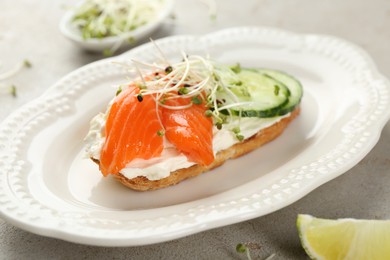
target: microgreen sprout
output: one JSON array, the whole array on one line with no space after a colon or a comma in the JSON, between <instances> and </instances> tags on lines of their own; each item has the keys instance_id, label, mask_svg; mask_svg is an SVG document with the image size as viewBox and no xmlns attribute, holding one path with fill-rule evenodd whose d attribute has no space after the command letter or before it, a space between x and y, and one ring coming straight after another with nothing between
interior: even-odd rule
<instances>
[{"instance_id":1,"label":"microgreen sprout","mask_svg":"<svg viewBox=\"0 0 390 260\"><path fill-rule=\"evenodd\" d=\"M75 9L75 14L72 21L75 26L79 28L84 39L97 38L103 38L111 36L120 36L126 33L134 30L148 23L156 18L156 14L162 7L163 1L145 0L118 0L114 1L110 0L86 0Z\"/></svg>"},{"instance_id":2,"label":"microgreen sprout","mask_svg":"<svg viewBox=\"0 0 390 260\"><path fill-rule=\"evenodd\" d=\"M129 37L128 39L127 37L127 42L130 44L134 44L136 41L137 40L133 37Z\"/></svg>"},{"instance_id":3,"label":"microgreen sprout","mask_svg":"<svg viewBox=\"0 0 390 260\"><path fill-rule=\"evenodd\" d=\"M240 134L241 132L241 130L239 126L237 126L233 128L232 131L235 135L235 137L238 139L236 140L242 141L244 140L244 136Z\"/></svg>"},{"instance_id":4,"label":"microgreen sprout","mask_svg":"<svg viewBox=\"0 0 390 260\"><path fill-rule=\"evenodd\" d=\"M249 243L240 243L236 245L236 252L242 254L246 254L248 260L249 260L253 259L251 257L250 250L258 250L262 248L260 244L251 242L247 242ZM271 260L275 255L276 254L271 254L271 255L265 258L264 260Z\"/></svg>"},{"instance_id":5,"label":"microgreen sprout","mask_svg":"<svg viewBox=\"0 0 390 260\"><path fill-rule=\"evenodd\" d=\"M212 117L213 114L211 110L206 110L205 113L206 117Z\"/></svg>"},{"instance_id":6,"label":"microgreen sprout","mask_svg":"<svg viewBox=\"0 0 390 260\"><path fill-rule=\"evenodd\" d=\"M116 92L116 96L118 96L122 91L122 86L119 86L118 90Z\"/></svg>"},{"instance_id":7,"label":"microgreen sprout","mask_svg":"<svg viewBox=\"0 0 390 260\"><path fill-rule=\"evenodd\" d=\"M135 43L135 38L130 36L129 33L151 22L157 18L156 13L163 7L164 1L146 0L118 0L114 1L110 0L84 0L82 4L74 8L74 15L72 20L72 24L79 29L81 35L84 40L93 39L100 39L113 36L117 36L119 40L109 48L103 51L103 56L112 56L120 47L125 42L131 44Z\"/></svg>"},{"instance_id":8,"label":"microgreen sprout","mask_svg":"<svg viewBox=\"0 0 390 260\"><path fill-rule=\"evenodd\" d=\"M240 133L240 131L241 131L239 126L237 126L233 128L232 131L232 132L236 134Z\"/></svg>"},{"instance_id":9,"label":"microgreen sprout","mask_svg":"<svg viewBox=\"0 0 390 260\"><path fill-rule=\"evenodd\" d=\"M148 88L146 86L142 84L138 84L137 87L141 90Z\"/></svg>"},{"instance_id":10,"label":"microgreen sprout","mask_svg":"<svg viewBox=\"0 0 390 260\"><path fill-rule=\"evenodd\" d=\"M12 85L4 84L0 82L0 94L9 94L14 97L17 97L17 89L15 85Z\"/></svg>"},{"instance_id":11,"label":"microgreen sprout","mask_svg":"<svg viewBox=\"0 0 390 260\"><path fill-rule=\"evenodd\" d=\"M27 59L19 63L9 70L4 72L0 73L0 91L2 93L8 93L12 95L13 97L17 97L17 89L15 85L9 85L1 82L3 80L9 79L10 78L14 76L18 73L24 68L30 68L32 67L32 63L28 60Z\"/></svg>"},{"instance_id":12,"label":"microgreen sprout","mask_svg":"<svg viewBox=\"0 0 390 260\"><path fill-rule=\"evenodd\" d=\"M236 137L238 141L243 141L245 138L243 135L237 134L236 133Z\"/></svg>"},{"instance_id":13,"label":"microgreen sprout","mask_svg":"<svg viewBox=\"0 0 390 260\"><path fill-rule=\"evenodd\" d=\"M164 97L159 100L159 101L161 105L164 105L166 102L166 97L165 99Z\"/></svg>"},{"instance_id":14,"label":"microgreen sprout","mask_svg":"<svg viewBox=\"0 0 390 260\"><path fill-rule=\"evenodd\" d=\"M198 97L200 96L196 96L191 99L193 100L191 100L193 104L198 105L202 104L202 100Z\"/></svg>"},{"instance_id":15,"label":"microgreen sprout","mask_svg":"<svg viewBox=\"0 0 390 260\"><path fill-rule=\"evenodd\" d=\"M217 128L221 129L223 124L227 122L226 117L233 117L230 108L236 108L240 110L240 106L254 103L250 102L240 102L233 89L237 88L236 82L240 82L238 75L232 71L230 67L218 64L208 58L196 55L192 55L182 52L181 58L178 62L172 63L167 60L163 52L156 43L152 41L160 58L158 62L151 63L133 60L132 70L140 76L133 83L138 86L143 86L136 95L138 100L142 101L141 97L150 96L155 100L157 114L162 130L164 128L160 119L159 110L163 108L176 110L189 108L194 105L203 105L207 107L205 115L212 118ZM179 104L171 101L177 99L185 100ZM219 97L223 92L223 98Z\"/></svg>"},{"instance_id":16,"label":"microgreen sprout","mask_svg":"<svg viewBox=\"0 0 390 260\"><path fill-rule=\"evenodd\" d=\"M245 253L247 251L247 247L243 244L239 243L238 245L237 243L236 250L238 253Z\"/></svg>"},{"instance_id":17,"label":"microgreen sprout","mask_svg":"<svg viewBox=\"0 0 390 260\"><path fill-rule=\"evenodd\" d=\"M157 133L157 135L161 137L165 135L165 130L158 130Z\"/></svg>"},{"instance_id":18,"label":"microgreen sprout","mask_svg":"<svg viewBox=\"0 0 390 260\"><path fill-rule=\"evenodd\" d=\"M231 67L231 69L235 74L236 72L236 74L241 72L241 67L240 63L237 63L235 66Z\"/></svg>"},{"instance_id":19,"label":"microgreen sprout","mask_svg":"<svg viewBox=\"0 0 390 260\"><path fill-rule=\"evenodd\" d=\"M178 94L180 95L184 95L189 93L189 92L188 88L183 87L179 89Z\"/></svg>"},{"instance_id":20,"label":"microgreen sprout","mask_svg":"<svg viewBox=\"0 0 390 260\"><path fill-rule=\"evenodd\" d=\"M239 253L246 253L248 260L249 260L253 259L251 257L249 248L245 245L241 243L239 243L238 245L237 243L236 250Z\"/></svg>"},{"instance_id":21,"label":"microgreen sprout","mask_svg":"<svg viewBox=\"0 0 390 260\"><path fill-rule=\"evenodd\" d=\"M32 66L31 62L27 60L25 60L19 63L14 67L8 71L4 72L0 74L0 80L4 80L10 78L18 73L24 68L31 68Z\"/></svg>"},{"instance_id":22,"label":"microgreen sprout","mask_svg":"<svg viewBox=\"0 0 390 260\"><path fill-rule=\"evenodd\" d=\"M23 65L28 68L31 68L32 66L31 62L30 61L26 59L26 60L23 61Z\"/></svg>"},{"instance_id":23,"label":"microgreen sprout","mask_svg":"<svg viewBox=\"0 0 390 260\"><path fill-rule=\"evenodd\" d=\"M176 15L173 13L171 13L169 17L170 19L175 20L176 19Z\"/></svg>"},{"instance_id":24,"label":"microgreen sprout","mask_svg":"<svg viewBox=\"0 0 390 260\"><path fill-rule=\"evenodd\" d=\"M13 97L16 97L17 95L17 90L15 86L13 84L10 88L10 92Z\"/></svg>"},{"instance_id":25,"label":"microgreen sprout","mask_svg":"<svg viewBox=\"0 0 390 260\"><path fill-rule=\"evenodd\" d=\"M114 51L108 48L104 49L102 53L103 55L104 56L109 57L113 55L114 53Z\"/></svg>"}]
</instances>

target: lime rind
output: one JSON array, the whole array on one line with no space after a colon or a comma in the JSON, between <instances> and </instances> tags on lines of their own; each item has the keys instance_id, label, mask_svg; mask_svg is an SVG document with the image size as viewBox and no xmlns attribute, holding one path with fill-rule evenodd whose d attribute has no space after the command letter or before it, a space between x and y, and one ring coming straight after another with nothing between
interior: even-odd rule
<instances>
[{"instance_id":1,"label":"lime rind","mask_svg":"<svg viewBox=\"0 0 390 260\"><path fill-rule=\"evenodd\" d=\"M297 220L296 224L301 244L306 253L310 258L311 259L321 259L323 258L316 253L317 252L312 251L308 245L308 242L305 236L304 235L306 229L310 224L314 217L310 215L304 214L299 214L297 218Z\"/></svg>"}]
</instances>

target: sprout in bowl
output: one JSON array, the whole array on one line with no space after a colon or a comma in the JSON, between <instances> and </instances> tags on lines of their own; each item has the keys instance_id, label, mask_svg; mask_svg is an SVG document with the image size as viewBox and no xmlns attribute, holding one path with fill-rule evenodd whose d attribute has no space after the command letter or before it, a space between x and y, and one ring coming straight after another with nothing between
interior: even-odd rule
<instances>
[{"instance_id":1,"label":"sprout in bowl","mask_svg":"<svg viewBox=\"0 0 390 260\"><path fill-rule=\"evenodd\" d=\"M65 14L60 24L61 32L68 38L82 47L89 50L98 51L110 50L114 51L123 45L130 45L136 41L146 37L159 27L163 21L169 16L173 8L173 0L85 0Z\"/></svg>"}]
</instances>

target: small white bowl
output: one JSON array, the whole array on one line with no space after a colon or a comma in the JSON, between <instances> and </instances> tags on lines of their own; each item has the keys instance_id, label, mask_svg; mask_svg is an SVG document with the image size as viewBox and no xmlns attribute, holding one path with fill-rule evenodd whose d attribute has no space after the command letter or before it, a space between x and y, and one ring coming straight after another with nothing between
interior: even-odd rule
<instances>
[{"instance_id":1,"label":"small white bowl","mask_svg":"<svg viewBox=\"0 0 390 260\"><path fill-rule=\"evenodd\" d=\"M129 46L133 43L123 39L134 39L134 43L151 35L163 22L171 13L173 9L174 4L174 0L164 0L164 3L160 11L156 13L157 17L153 20L141 26L134 30L124 34L120 36L111 36L98 39L93 38L89 39L83 39L81 32L76 26L72 24L72 19L74 16L74 11L70 11L66 12L60 22L60 30L64 36L72 41L84 49L92 51L102 51L106 49L109 49L118 44L118 47Z\"/></svg>"}]
</instances>

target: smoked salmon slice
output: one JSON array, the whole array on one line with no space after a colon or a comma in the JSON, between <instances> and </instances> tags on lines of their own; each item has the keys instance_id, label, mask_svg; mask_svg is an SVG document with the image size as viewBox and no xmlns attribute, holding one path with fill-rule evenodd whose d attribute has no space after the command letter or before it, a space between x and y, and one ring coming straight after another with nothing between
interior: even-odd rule
<instances>
[{"instance_id":1,"label":"smoked salmon slice","mask_svg":"<svg viewBox=\"0 0 390 260\"><path fill-rule=\"evenodd\" d=\"M111 107L106 121L105 132L106 138L101 151L100 162L100 169L104 176L111 174L117 174L121 169L125 168L126 164L137 158L146 160L160 155L163 150L163 138L157 134L161 129L161 125L158 119L156 108L156 103L151 95L136 98L139 92L139 88L134 86L129 86L116 97Z\"/></svg>"},{"instance_id":2,"label":"smoked salmon slice","mask_svg":"<svg viewBox=\"0 0 390 260\"><path fill-rule=\"evenodd\" d=\"M162 108L162 120L165 130L165 135L168 141L170 142L191 161L203 166L211 164L214 160L213 147L212 149L213 127L213 123L212 118L206 116L205 113L208 108L206 106L204 101L202 104L193 104L189 108L179 109ZM181 106L189 104L192 100L189 98L177 98L169 100L164 103L169 106Z\"/></svg>"}]
</instances>

